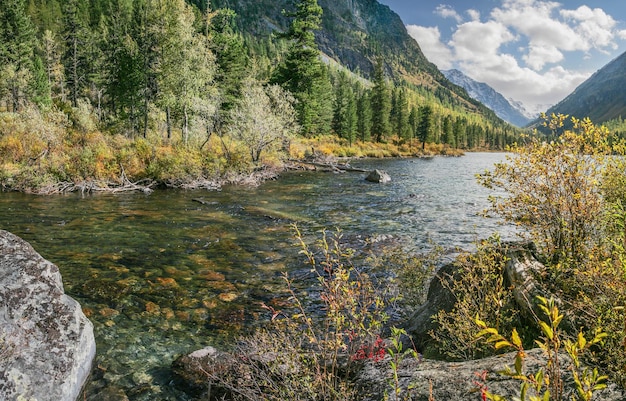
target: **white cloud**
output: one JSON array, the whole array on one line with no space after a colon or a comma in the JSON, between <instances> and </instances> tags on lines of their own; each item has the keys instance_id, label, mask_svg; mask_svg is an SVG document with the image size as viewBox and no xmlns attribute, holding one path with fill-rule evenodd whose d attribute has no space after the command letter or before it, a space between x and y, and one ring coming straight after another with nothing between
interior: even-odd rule
<instances>
[{"instance_id":1,"label":"white cloud","mask_svg":"<svg viewBox=\"0 0 626 401\"><path fill-rule=\"evenodd\" d=\"M561 61L565 58L563 54L556 46L545 44L531 43L528 48L528 53L522 56L522 58L530 68L537 71L541 70L547 63L556 63Z\"/></svg>"},{"instance_id":2,"label":"white cloud","mask_svg":"<svg viewBox=\"0 0 626 401\"><path fill-rule=\"evenodd\" d=\"M529 67L539 71L548 65L562 61L564 57L562 52L582 51L586 52L592 49L603 51L607 48L612 49L616 48L614 28L617 22L600 8L591 9L587 6L581 6L575 10L561 9L562 5L555 2L535 0L505 0L502 6L492 10L491 18L507 26L524 36L528 42L528 49L524 59Z\"/></svg>"},{"instance_id":3,"label":"white cloud","mask_svg":"<svg viewBox=\"0 0 626 401\"><path fill-rule=\"evenodd\" d=\"M592 9L587 6L582 6L575 10L561 10L561 15L567 20L572 20L575 24L574 29L586 43L589 47L598 48L603 48L608 47L613 49L617 46L614 41L615 33L613 32L616 22L610 15L606 14L603 10L598 8Z\"/></svg>"},{"instance_id":4,"label":"white cloud","mask_svg":"<svg viewBox=\"0 0 626 401\"><path fill-rule=\"evenodd\" d=\"M461 23L464 19L457 13L455 9L448 5L441 4L435 9L434 13L444 18L450 18L455 19L457 23Z\"/></svg>"},{"instance_id":5,"label":"white cloud","mask_svg":"<svg viewBox=\"0 0 626 401\"><path fill-rule=\"evenodd\" d=\"M497 59L500 47L507 42L513 41L515 37L504 25L494 21L489 21L485 23L477 21L472 21L459 25L449 44L455 51L455 56L458 61L472 61L490 64L493 58Z\"/></svg>"},{"instance_id":6,"label":"white cloud","mask_svg":"<svg viewBox=\"0 0 626 401\"><path fill-rule=\"evenodd\" d=\"M531 109L538 104L553 104L561 100L591 75L591 71L578 71L563 66L571 55L583 60L598 52L609 52L617 48L616 40L626 40L626 30L617 30L617 22L601 9L581 6L576 9L568 9L561 3L547 0L502 0L500 6L495 8L481 20L481 13L473 8L465 11L469 18L466 23L451 6L439 6L435 13L446 18L453 18L456 23L450 40L446 44L437 27L408 26L409 32L418 42L426 56L441 69L458 68L477 81L485 82L506 96L521 101Z\"/></svg>"},{"instance_id":7,"label":"white cloud","mask_svg":"<svg viewBox=\"0 0 626 401\"><path fill-rule=\"evenodd\" d=\"M434 63L440 70L444 70L452 68L452 52L441 40L441 35L438 27L423 27L415 25L408 25L407 30L408 34L417 41L428 60Z\"/></svg>"},{"instance_id":8,"label":"white cloud","mask_svg":"<svg viewBox=\"0 0 626 401\"><path fill-rule=\"evenodd\" d=\"M479 21L481 15L479 11L474 9L470 9L465 12L469 15L471 21Z\"/></svg>"}]
</instances>

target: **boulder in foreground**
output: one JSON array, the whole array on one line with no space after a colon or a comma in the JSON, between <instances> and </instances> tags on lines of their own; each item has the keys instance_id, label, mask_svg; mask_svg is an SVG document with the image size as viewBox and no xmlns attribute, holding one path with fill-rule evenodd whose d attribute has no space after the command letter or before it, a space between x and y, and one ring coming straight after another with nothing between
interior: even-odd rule
<instances>
[{"instance_id":1,"label":"boulder in foreground","mask_svg":"<svg viewBox=\"0 0 626 401\"><path fill-rule=\"evenodd\" d=\"M84 315L78 302L65 294L60 273L56 266L39 255L27 242L8 232L0 230L0 400L35 400L76 401L89 374L95 355L95 342L92 323Z\"/></svg>"}]
</instances>

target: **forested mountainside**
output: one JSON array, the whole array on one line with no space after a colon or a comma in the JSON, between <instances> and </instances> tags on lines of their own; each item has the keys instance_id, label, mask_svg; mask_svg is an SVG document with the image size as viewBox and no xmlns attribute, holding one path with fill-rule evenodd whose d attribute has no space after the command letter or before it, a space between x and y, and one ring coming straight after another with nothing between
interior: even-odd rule
<instances>
[{"instance_id":1,"label":"forested mountainside","mask_svg":"<svg viewBox=\"0 0 626 401\"><path fill-rule=\"evenodd\" d=\"M286 157L302 156L286 145L299 138L336 138L341 150L324 150L345 155L362 155L352 146L359 142L398 147L380 154L417 154L433 144L436 153L452 149L500 149L516 140L518 130L496 117L494 113L447 80L424 56L395 13L373 0L233 1L138 0L6 0L0 10L0 113L4 113L0 123L0 187L20 190L60 182L148 179L179 184L219 175L244 174L268 163L277 164Z\"/></svg>"},{"instance_id":2,"label":"forested mountainside","mask_svg":"<svg viewBox=\"0 0 626 401\"><path fill-rule=\"evenodd\" d=\"M316 39L321 51L352 71L357 71L367 77L372 75L376 58L380 56L384 59L387 73L397 82L405 81L420 87L444 101L482 115L487 119L495 122L499 119L487 108L472 98L460 87L452 83L425 57L416 41L409 36L404 25L399 16L388 7L374 0L320 0L319 4L324 10L321 27ZM230 7L238 14L237 24L240 30L255 37L264 37L274 32L286 30L288 22L281 11L293 8L293 1L289 0L211 0L213 8Z\"/></svg>"},{"instance_id":3,"label":"forested mountainside","mask_svg":"<svg viewBox=\"0 0 626 401\"><path fill-rule=\"evenodd\" d=\"M548 114L555 113L565 114L579 118L588 117L596 123L604 123L613 120L622 120L626 115L626 72L626 53L624 53L599 70L575 89L575 91L560 102L548 110Z\"/></svg>"}]
</instances>

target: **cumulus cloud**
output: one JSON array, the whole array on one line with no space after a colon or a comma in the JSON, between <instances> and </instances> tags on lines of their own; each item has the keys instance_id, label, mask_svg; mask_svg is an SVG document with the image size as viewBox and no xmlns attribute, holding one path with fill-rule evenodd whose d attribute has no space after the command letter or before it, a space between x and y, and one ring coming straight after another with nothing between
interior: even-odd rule
<instances>
[{"instance_id":1,"label":"cumulus cloud","mask_svg":"<svg viewBox=\"0 0 626 401\"><path fill-rule=\"evenodd\" d=\"M600 48L609 47L615 49L617 46L614 40L614 34L613 30L617 23L610 15L606 14L603 10L598 8L592 9L587 6L582 6L575 10L561 10L561 15L567 20L572 20L575 24L575 30L589 47Z\"/></svg>"},{"instance_id":2,"label":"cumulus cloud","mask_svg":"<svg viewBox=\"0 0 626 401\"><path fill-rule=\"evenodd\" d=\"M450 18L454 19L458 23L462 23L463 19L460 14L457 13L455 9L448 5L442 4L435 9L434 13L444 18Z\"/></svg>"},{"instance_id":3,"label":"cumulus cloud","mask_svg":"<svg viewBox=\"0 0 626 401\"><path fill-rule=\"evenodd\" d=\"M441 40L441 35L438 27L425 27L414 25L410 25L406 26L408 34L417 41L428 60L437 65L439 69L444 70L452 68L452 51Z\"/></svg>"},{"instance_id":4,"label":"cumulus cloud","mask_svg":"<svg viewBox=\"0 0 626 401\"><path fill-rule=\"evenodd\" d=\"M479 21L481 15L479 11L474 9L470 9L465 12L469 15L471 21Z\"/></svg>"},{"instance_id":5,"label":"cumulus cloud","mask_svg":"<svg viewBox=\"0 0 626 401\"><path fill-rule=\"evenodd\" d=\"M460 61L471 61L481 63L489 63L494 57L498 57L499 50L502 45L515 39L515 36L510 32L506 26L495 21L489 21L485 23L477 21L472 21L459 25L449 44L454 50L455 58Z\"/></svg>"},{"instance_id":6,"label":"cumulus cloud","mask_svg":"<svg viewBox=\"0 0 626 401\"><path fill-rule=\"evenodd\" d=\"M591 75L592 71L576 71L559 65L570 55L582 58L589 57L594 52L607 52L617 49L617 40L626 40L626 30L616 30L617 22L602 9L583 6L570 10L561 3L547 0L501 0L500 4L482 18L480 12L474 9L464 11L470 18L465 22L460 14L450 6L440 6L434 11L438 15L456 21L451 38L445 41L436 27L407 26L408 31L418 42L427 57L441 69L447 69L456 66L474 79L488 84L506 96L523 102L531 108L533 104L553 104L570 94L576 87Z\"/></svg>"},{"instance_id":7,"label":"cumulus cloud","mask_svg":"<svg viewBox=\"0 0 626 401\"><path fill-rule=\"evenodd\" d=\"M528 50L524 58L530 68L540 70L546 66L563 60L563 52L581 51L586 52L592 49L602 51L618 48L615 39L618 34L614 29L617 23L612 17L599 8L592 9L583 5L574 10L566 9L561 9L561 4L556 2L533 0L504 0L502 7L494 8L491 13L491 18L504 24L524 36L528 42Z\"/></svg>"}]
</instances>

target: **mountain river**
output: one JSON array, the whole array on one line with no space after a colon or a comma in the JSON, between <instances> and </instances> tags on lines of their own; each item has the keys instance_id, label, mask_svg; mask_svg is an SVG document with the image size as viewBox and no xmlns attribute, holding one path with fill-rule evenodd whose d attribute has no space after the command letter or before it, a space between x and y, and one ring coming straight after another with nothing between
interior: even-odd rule
<instances>
[{"instance_id":1,"label":"mountain river","mask_svg":"<svg viewBox=\"0 0 626 401\"><path fill-rule=\"evenodd\" d=\"M374 236L390 237L417 253L437 244L449 249L459 247L470 250L475 241L503 228L496 219L480 217L480 212L487 207L489 191L477 184L475 174L490 168L505 157L503 153L469 153L461 158L354 160L352 167L386 170L393 180L386 184L374 184L364 181L365 173L289 172L256 188L227 187L219 191L158 190L149 195L138 193L81 195L75 194L42 197L17 193L0 193L0 227L24 238L43 256L59 266L67 293L79 301L94 325L97 344L97 358L93 378L88 386L86 399L106 387L111 395L124 392L130 400L187 400L187 396L172 385L169 367L175 356L210 345L223 346L236 333L244 332L266 317L259 304L272 302L277 294L283 294L282 271L296 273L306 268L295 244L292 222L296 221L306 238L319 239L319 230L339 228L352 243Z\"/></svg>"}]
</instances>

